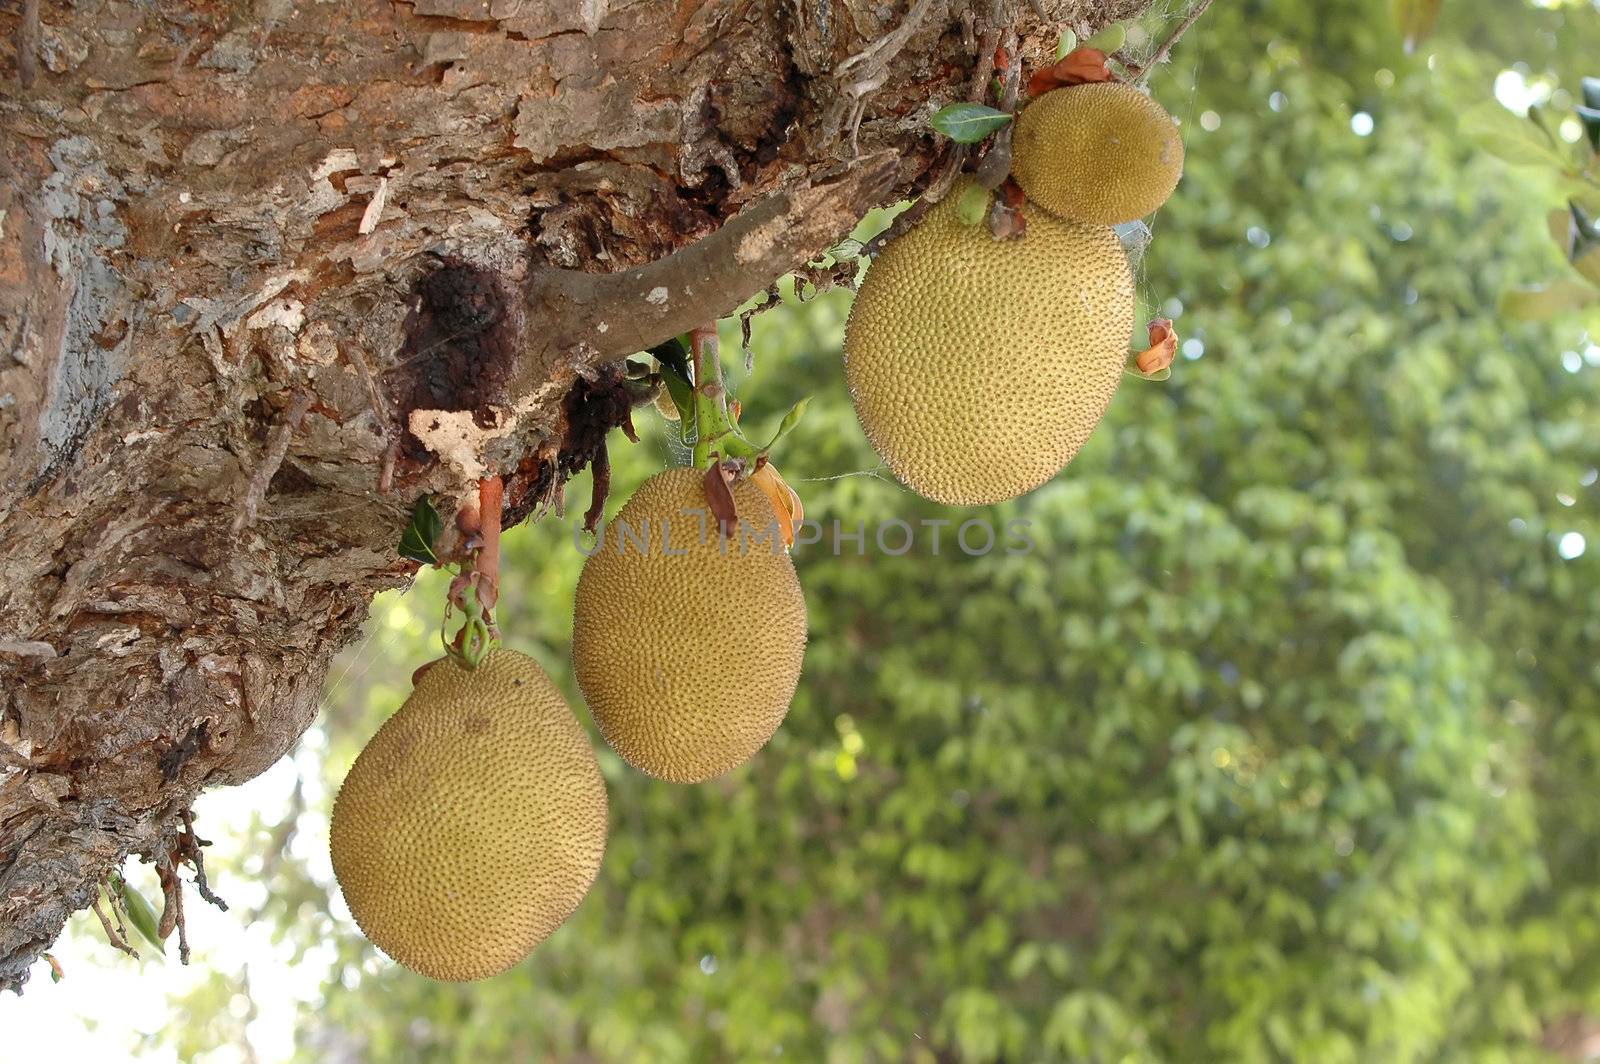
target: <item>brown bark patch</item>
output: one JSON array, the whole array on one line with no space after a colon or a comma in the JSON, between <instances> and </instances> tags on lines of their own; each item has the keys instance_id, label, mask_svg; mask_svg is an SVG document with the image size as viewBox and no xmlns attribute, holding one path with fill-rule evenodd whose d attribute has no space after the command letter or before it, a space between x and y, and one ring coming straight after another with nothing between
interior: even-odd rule
<instances>
[{"instance_id":1,"label":"brown bark patch","mask_svg":"<svg viewBox=\"0 0 1600 1064\"><path fill-rule=\"evenodd\" d=\"M507 386L522 351L523 318L519 303L495 272L452 257L419 278L414 290L415 304L405 324L405 341L399 354L391 393L395 395L402 427L408 425L411 410L473 410L475 423L486 429L495 425L493 407L507 402ZM404 445L406 457L423 462L430 457L425 445L407 430Z\"/></svg>"}]
</instances>

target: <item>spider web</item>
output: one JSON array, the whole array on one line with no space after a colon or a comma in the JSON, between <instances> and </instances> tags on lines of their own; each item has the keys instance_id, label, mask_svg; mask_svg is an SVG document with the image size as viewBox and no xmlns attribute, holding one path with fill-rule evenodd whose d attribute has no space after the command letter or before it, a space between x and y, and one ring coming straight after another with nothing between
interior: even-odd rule
<instances>
[{"instance_id":1,"label":"spider web","mask_svg":"<svg viewBox=\"0 0 1600 1064\"><path fill-rule=\"evenodd\" d=\"M1178 122L1187 146L1193 148L1191 131L1198 129L1198 91L1205 52L1203 36L1204 14L1175 45L1165 61L1146 75L1152 94ZM1204 0L1157 0L1145 14L1128 25L1129 37L1122 53L1135 67L1147 66L1163 44L1201 4ZM1139 301L1150 317L1179 317L1182 307L1151 286L1144 258L1159 234L1160 212L1148 218L1115 226L1134 270ZM1181 184L1177 195L1183 195Z\"/></svg>"}]
</instances>

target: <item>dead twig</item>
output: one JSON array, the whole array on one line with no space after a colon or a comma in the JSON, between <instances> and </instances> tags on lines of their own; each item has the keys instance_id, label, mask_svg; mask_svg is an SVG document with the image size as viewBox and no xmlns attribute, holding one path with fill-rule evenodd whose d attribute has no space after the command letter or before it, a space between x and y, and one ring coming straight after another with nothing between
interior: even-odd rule
<instances>
[{"instance_id":1,"label":"dead twig","mask_svg":"<svg viewBox=\"0 0 1600 1064\"><path fill-rule=\"evenodd\" d=\"M1200 0L1158 47L1148 60L1142 65L1130 67L1128 73L1137 80L1144 80L1152 70L1166 60L1175 45L1210 7L1214 0Z\"/></svg>"},{"instance_id":2,"label":"dead twig","mask_svg":"<svg viewBox=\"0 0 1600 1064\"><path fill-rule=\"evenodd\" d=\"M138 960L139 955L128 942L124 933L119 933L113 926L101 906L98 890L91 904L91 908L101 925L109 943L115 948Z\"/></svg>"},{"instance_id":3,"label":"dead twig","mask_svg":"<svg viewBox=\"0 0 1600 1064\"><path fill-rule=\"evenodd\" d=\"M747 372L753 369L754 359L752 344L752 319L781 305L781 294L776 281L763 292L763 302L754 305L740 312L739 317L745 368Z\"/></svg>"},{"instance_id":4,"label":"dead twig","mask_svg":"<svg viewBox=\"0 0 1600 1064\"><path fill-rule=\"evenodd\" d=\"M1013 125L1009 124L993 136L989 147L975 172L975 177L980 185L991 192L999 188L1009 175L1011 169ZM1021 61L1017 54L1018 38L1015 30L1008 27L1003 31L998 48L1008 56L1008 64L1004 72L1000 90L999 109L1008 113L1015 109L1020 88Z\"/></svg>"},{"instance_id":5,"label":"dead twig","mask_svg":"<svg viewBox=\"0 0 1600 1064\"><path fill-rule=\"evenodd\" d=\"M866 98L887 80L889 63L899 54L920 25L933 0L915 0L900 25L859 52L840 62L834 71L835 77L840 79L845 93L851 98L849 123L852 158L859 154L858 139L859 128L866 109ZM842 77L857 66L861 66L861 73L848 83Z\"/></svg>"},{"instance_id":6,"label":"dead twig","mask_svg":"<svg viewBox=\"0 0 1600 1064\"><path fill-rule=\"evenodd\" d=\"M595 532L603 515L606 500L610 489L610 463L608 450L602 446L594 456L590 463L593 487L591 497L591 504L583 519L583 527L586 532Z\"/></svg>"},{"instance_id":7,"label":"dead twig","mask_svg":"<svg viewBox=\"0 0 1600 1064\"><path fill-rule=\"evenodd\" d=\"M222 911L228 911L228 904L210 889L205 868L202 847L210 844L198 836L194 827L194 818L192 809L184 809L181 815L185 829L184 834L179 837L179 858L188 860L194 869L196 876L196 888L201 897L210 904Z\"/></svg>"},{"instance_id":8,"label":"dead twig","mask_svg":"<svg viewBox=\"0 0 1600 1064\"><path fill-rule=\"evenodd\" d=\"M932 0L915 0L901 24L894 30L878 39L861 51L841 61L835 69L835 75L843 74L859 64L871 64L875 66L884 66L900 52L918 27L931 6Z\"/></svg>"},{"instance_id":9,"label":"dead twig","mask_svg":"<svg viewBox=\"0 0 1600 1064\"><path fill-rule=\"evenodd\" d=\"M22 19L17 30L16 43L19 80L23 88L32 88L38 76L38 53L41 37L40 0L24 0Z\"/></svg>"},{"instance_id":10,"label":"dead twig","mask_svg":"<svg viewBox=\"0 0 1600 1064\"><path fill-rule=\"evenodd\" d=\"M169 854L163 854L157 864L158 876L164 897L164 904L157 928L158 936L164 940L175 930L178 934L180 963L187 965L191 956L186 933L186 922L184 914L183 883Z\"/></svg>"},{"instance_id":11,"label":"dead twig","mask_svg":"<svg viewBox=\"0 0 1600 1064\"><path fill-rule=\"evenodd\" d=\"M393 416L389 406L378 386L376 378L358 345L345 346L341 343L338 348L356 370L366 388L373 413L375 425L380 439L384 446L382 463L379 476L379 492L386 495L391 488L394 465L398 454L398 440L392 430Z\"/></svg>"},{"instance_id":12,"label":"dead twig","mask_svg":"<svg viewBox=\"0 0 1600 1064\"><path fill-rule=\"evenodd\" d=\"M1015 29L1008 27L1002 33L1000 45L1008 57L1008 64L1003 78L999 106L1000 110L1009 113L1015 109L1020 88L1020 78L1022 66L1019 50L1019 40Z\"/></svg>"},{"instance_id":13,"label":"dead twig","mask_svg":"<svg viewBox=\"0 0 1600 1064\"><path fill-rule=\"evenodd\" d=\"M264 500L271 482L283 463L293 435L313 402L313 394L308 390L298 390L283 417L274 428L268 446L248 484L232 526L232 534L236 536L253 523L260 506Z\"/></svg>"},{"instance_id":14,"label":"dead twig","mask_svg":"<svg viewBox=\"0 0 1600 1064\"><path fill-rule=\"evenodd\" d=\"M110 905L111 915L114 920L117 931L125 940L129 939L127 928L127 923L131 918L127 911L127 904L124 892L127 886L119 873L110 882L116 888L107 890Z\"/></svg>"}]
</instances>

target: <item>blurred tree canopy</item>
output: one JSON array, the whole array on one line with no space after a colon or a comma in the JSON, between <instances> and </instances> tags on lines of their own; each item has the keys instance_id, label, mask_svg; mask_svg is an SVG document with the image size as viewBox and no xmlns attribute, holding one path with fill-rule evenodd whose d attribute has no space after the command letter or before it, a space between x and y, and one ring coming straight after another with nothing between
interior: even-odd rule
<instances>
[{"instance_id":1,"label":"blurred tree canopy","mask_svg":"<svg viewBox=\"0 0 1600 1064\"><path fill-rule=\"evenodd\" d=\"M847 292L757 318L754 372L739 378L749 424L762 425L807 391L818 397L779 461L828 534L796 555L812 614L806 673L785 727L753 764L701 788L654 783L604 753L614 831L600 884L571 922L515 971L478 985L435 985L381 960L358 934L322 869L273 856L264 918L297 948L334 947L321 1006L305 1015L299 1041L307 1060L352 1053L371 1060L1523 1061L1553 1055L1562 1022L1600 1015L1600 494L1600 355L1577 320L1508 325L1492 313L1501 290L1562 268L1542 219L1560 197L1459 137L1457 115L1490 98L1496 74L1515 63L1571 93L1600 42L1591 5L1447 0L1437 36L1407 59L1382 0L1217 3L1154 86L1185 127L1189 170L1140 267L1147 312L1174 316L1185 343L1171 382L1128 381L1092 443L1055 483L979 517L1027 522L1035 550L972 557L923 535L899 558L871 548L877 523L969 517L917 500L879 470L853 419L838 360ZM299 828L323 832L328 796L361 745L404 697L411 666L435 654L439 584L426 578L412 596L379 603L380 657L333 691L322 730L326 773ZM509 534L503 628L577 697L567 659L571 596L580 564L568 516ZM169 1036L189 1052L237 1037L223 967ZM612 509L670 456L658 425L637 448L617 443ZM867 553L831 551L833 521L869 527ZM274 810L250 847L282 848Z\"/></svg>"}]
</instances>

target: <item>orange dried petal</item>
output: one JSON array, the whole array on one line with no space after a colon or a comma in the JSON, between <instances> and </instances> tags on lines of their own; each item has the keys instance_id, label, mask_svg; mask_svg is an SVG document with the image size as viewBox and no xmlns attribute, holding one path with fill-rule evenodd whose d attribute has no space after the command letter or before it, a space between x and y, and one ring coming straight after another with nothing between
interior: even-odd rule
<instances>
[{"instance_id":1,"label":"orange dried petal","mask_svg":"<svg viewBox=\"0 0 1600 1064\"><path fill-rule=\"evenodd\" d=\"M1148 327L1148 337L1150 346L1136 357L1135 364L1140 372L1148 375L1170 367L1175 358L1178 341L1178 336L1170 319L1159 318L1151 321Z\"/></svg>"},{"instance_id":2,"label":"orange dried petal","mask_svg":"<svg viewBox=\"0 0 1600 1064\"><path fill-rule=\"evenodd\" d=\"M770 501L780 522L780 529L786 545L792 547L796 533L803 519L803 506L798 495L787 483L770 460L761 464L751 476L751 480L760 488Z\"/></svg>"},{"instance_id":3,"label":"orange dried petal","mask_svg":"<svg viewBox=\"0 0 1600 1064\"><path fill-rule=\"evenodd\" d=\"M1110 81L1112 75L1106 63L1106 53L1094 48L1083 47L1075 50L1050 66L1040 69L1029 78L1028 89L1029 95L1035 97L1055 89L1079 84Z\"/></svg>"}]
</instances>

